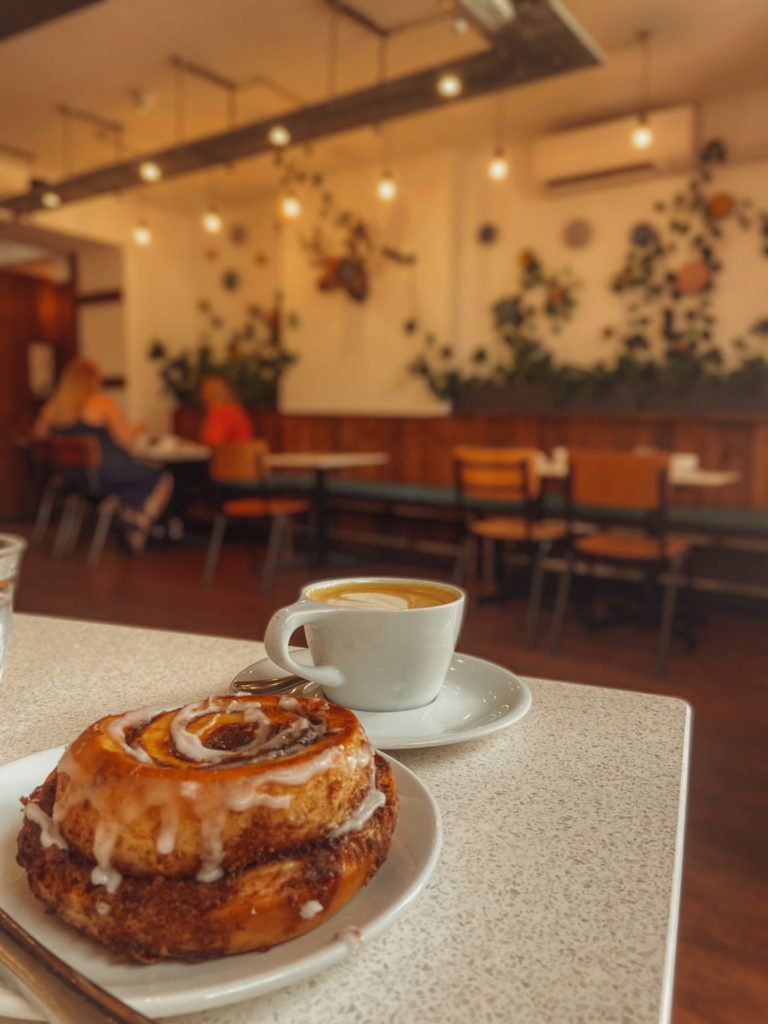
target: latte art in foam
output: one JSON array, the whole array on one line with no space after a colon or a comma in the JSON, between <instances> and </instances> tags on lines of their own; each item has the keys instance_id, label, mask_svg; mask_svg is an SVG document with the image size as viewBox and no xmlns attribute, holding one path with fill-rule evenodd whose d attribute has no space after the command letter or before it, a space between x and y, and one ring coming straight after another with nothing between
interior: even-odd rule
<instances>
[{"instance_id":1,"label":"latte art in foam","mask_svg":"<svg viewBox=\"0 0 768 1024\"><path fill-rule=\"evenodd\" d=\"M409 607L408 599L400 595L389 594L378 591L372 591L365 593L356 593L320 598L326 603L341 607L384 609L405 609Z\"/></svg>"},{"instance_id":2,"label":"latte art in foam","mask_svg":"<svg viewBox=\"0 0 768 1024\"><path fill-rule=\"evenodd\" d=\"M381 610L401 610L433 607L452 603L460 598L460 592L449 586L428 582L379 579L381 580L350 580L309 589L306 595L313 600L343 608Z\"/></svg>"}]
</instances>

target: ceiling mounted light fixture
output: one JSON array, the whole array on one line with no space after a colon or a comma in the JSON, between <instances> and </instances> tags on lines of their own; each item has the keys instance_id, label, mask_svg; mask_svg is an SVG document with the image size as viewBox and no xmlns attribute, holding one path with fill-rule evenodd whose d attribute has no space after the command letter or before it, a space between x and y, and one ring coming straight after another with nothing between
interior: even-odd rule
<instances>
[{"instance_id":1,"label":"ceiling mounted light fixture","mask_svg":"<svg viewBox=\"0 0 768 1024\"><path fill-rule=\"evenodd\" d=\"M220 232L223 226L223 221L221 216L214 207L209 207L204 213L202 219L203 228L207 233L214 234Z\"/></svg>"},{"instance_id":2,"label":"ceiling mounted light fixture","mask_svg":"<svg viewBox=\"0 0 768 1024\"><path fill-rule=\"evenodd\" d=\"M163 176L161 168L159 164L151 160L146 160L139 165L138 172L140 179L147 183L153 183L159 181Z\"/></svg>"},{"instance_id":3,"label":"ceiling mounted light fixture","mask_svg":"<svg viewBox=\"0 0 768 1024\"><path fill-rule=\"evenodd\" d=\"M310 104L294 96L290 110L280 115L279 123L289 131L293 145L300 144L438 108L441 103L473 98L602 63L605 57L597 46L556 0L517 3L516 18L495 31L484 31L487 47L439 67L422 67L377 84L334 95ZM216 134L188 139L180 129L177 140L138 159L119 157L112 163L77 173L69 171L55 184L64 204L128 190L142 184L137 175L139 162L152 162L162 169L163 181L275 151L267 133L277 123L274 115L246 124L231 124ZM30 186L19 194L0 196L0 207L19 217L40 210L40 190ZM471 19L467 0L454 0L452 14L460 13ZM434 87L448 75L450 96L441 96ZM457 83L462 83L459 92L454 95Z\"/></svg>"},{"instance_id":4,"label":"ceiling mounted light fixture","mask_svg":"<svg viewBox=\"0 0 768 1024\"><path fill-rule=\"evenodd\" d=\"M153 236L150 227L143 221L139 221L135 226L132 233L134 242L140 246L145 247L151 244Z\"/></svg>"},{"instance_id":5,"label":"ceiling mounted light fixture","mask_svg":"<svg viewBox=\"0 0 768 1024\"><path fill-rule=\"evenodd\" d=\"M459 76L454 73L449 72L442 75L437 79L436 88L438 94L444 98L454 98L460 95L463 90L463 85Z\"/></svg>"},{"instance_id":6,"label":"ceiling mounted light fixture","mask_svg":"<svg viewBox=\"0 0 768 1024\"><path fill-rule=\"evenodd\" d=\"M633 129L630 138L632 145L638 149L647 149L653 144L654 134L648 122L650 54L650 31L645 30L638 32L637 37L641 47L641 62L639 112L637 124Z\"/></svg>"},{"instance_id":7,"label":"ceiling mounted light fixture","mask_svg":"<svg viewBox=\"0 0 768 1024\"><path fill-rule=\"evenodd\" d=\"M512 0L454 0L453 7L460 10L482 31L486 33L494 33L504 28L514 21L516 14Z\"/></svg>"},{"instance_id":8,"label":"ceiling mounted light fixture","mask_svg":"<svg viewBox=\"0 0 768 1024\"><path fill-rule=\"evenodd\" d=\"M48 209L56 209L61 205L62 201L61 196L56 192L50 189L43 192L40 197L40 201L43 206Z\"/></svg>"},{"instance_id":9,"label":"ceiling mounted light fixture","mask_svg":"<svg viewBox=\"0 0 768 1024\"><path fill-rule=\"evenodd\" d=\"M283 147L288 145L291 141L291 135L288 129L284 125L274 125L269 129L268 136L269 142L276 147Z\"/></svg>"}]
</instances>

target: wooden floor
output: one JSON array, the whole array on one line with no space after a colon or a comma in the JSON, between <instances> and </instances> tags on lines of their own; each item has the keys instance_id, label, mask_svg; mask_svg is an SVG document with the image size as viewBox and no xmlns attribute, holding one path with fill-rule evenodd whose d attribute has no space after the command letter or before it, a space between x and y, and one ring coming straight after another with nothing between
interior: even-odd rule
<instances>
[{"instance_id":1,"label":"wooden floor","mask_svg":"<svg viewBox=\"0 0 768 1024\"><path fill-rule=\"evenodd\" d=\"M764 1024L768 1019L768 759L765 752L768 733L768 615L762 611L711 610L695 654L674 645L667 677L662 683L653 678L655 634L629 626L591 635L573 614L568 618L560 658L522 647L523 605L519 602L479 607L472 600L460 643L461 650L508 666L518 673L679 696L689 701L694 709L693 750L673 1024ZM270 597L261 599L249 571L247 548L234 542L225 548L213 588L205 591L199 583L204 550L201 542L151 548L142 559L128 559L111 541L96 571L85 568L83 553L59 561L33 550L26 556L17 607L24 611L228 636L261 638L273 608L293 600L308 577L303 569L281 572ZM378 559L354 566L354 573L379 572L449 578L450 568L447 564ZM541 634L544 638L550 617L544 612Z\"/></svg>"}]
</instances>

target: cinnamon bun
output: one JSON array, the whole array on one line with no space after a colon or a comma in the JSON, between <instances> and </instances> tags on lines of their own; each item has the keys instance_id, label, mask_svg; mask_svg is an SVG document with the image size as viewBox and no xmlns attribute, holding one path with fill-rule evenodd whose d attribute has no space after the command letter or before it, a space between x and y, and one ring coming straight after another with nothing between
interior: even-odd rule
<instances>
[{"instance_id":1,"label":"cinnamon bun","mask_svg":"<svg viewBox=\"0 0 768 1024\"><path fill-rule=\"evenodd\" d=\"M25 821L18 840L18 862L25 868L32 893L67 922L110 948L119 958L147 962L168 957L195 960L266 948L316 927L343 906L373 876L387 856L397 814L397 792L387 761L375 754L356 717L347 710L315 698L238 696L214 698L171 711L146 709L100 719L73 742L47 780L25 800Z\"/></svg>"}]
</instances>

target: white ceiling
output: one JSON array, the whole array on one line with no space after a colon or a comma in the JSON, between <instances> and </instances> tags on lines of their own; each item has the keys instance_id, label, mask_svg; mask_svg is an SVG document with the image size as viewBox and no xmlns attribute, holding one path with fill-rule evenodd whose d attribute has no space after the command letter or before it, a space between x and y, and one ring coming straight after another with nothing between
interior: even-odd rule
<instances>
[{"instance_id":1,"label":"white ceiling","mask_svg":"<svg viewBox=\"0 0 768 1024\"><path fill-rule=\"evenodd\" d=\"M35 153L34 174L55 179L115 160L116 145L81 123L71 122L68 147L58 105L64 103L125 125L126 156L165 147L183 139L221 131L229 124L226 91L184 74L182 89L168 59L175 54L240 83L259 75L270 78L308 102L326 99L332 80L339 94L376 82L378 49L375 37L345 18L337 19L338 58L332 75L328 56L332 17L324 0L105 0L0 42L0 144ZM768 0L674 0L566 0L567 9L606 54L606 64L508 90L504 105L506 139L511 142L553 129L635 112L639 96L640 52L636 38L639 29L651 31L650 105L654 107L705 100L768 85ZM498 107L494 98L483 98L395 121L389 129L392 157L442 145L472 145L492 137ZM478 50L485 44L477 34L455 35L448 15L430 25L394 34L388 48L388 74L397 75ZM262 156L216 174L217 202L222 206L256 200L272 188L277 177L270 157ZM313 163L327 169L377 160L381 145L371 130L360 130L316 143ZM446 0L356 0L356 7L388 27L441 12ZM287 108L285 98L262 85L237 90L237 123L255 122ZM210 174L154 185L153 201L185 210L197 206ZM150 101L144 111L134 102L138 92Z\"/></svg>"}]
</instances>

